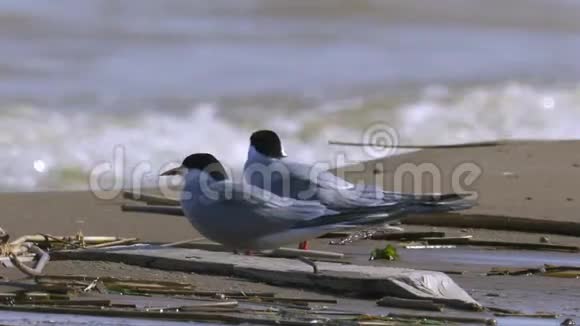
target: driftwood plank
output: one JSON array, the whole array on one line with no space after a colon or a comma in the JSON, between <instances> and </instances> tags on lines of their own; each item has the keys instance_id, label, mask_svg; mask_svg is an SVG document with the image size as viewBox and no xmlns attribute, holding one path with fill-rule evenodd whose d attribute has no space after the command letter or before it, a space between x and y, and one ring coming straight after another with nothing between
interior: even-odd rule
<instances>
[{"instance_id":1,"label":"driftwood plank","mask_svg":"<svg viewBox=\"0 0 580 326\"><path fill-rule=\"evenodd\" d=\"M290 258L303 257L317 259L340 259L344 257L344 254L335 252L312 250L306 250L282 247L278 249L262 251L262 253L270 257ZM227 250L223 245L213 242L204 241L200 242L190 241L185 241L185 242L176 244L171 246L177 248L198 249L207 251L222 252ZM171 247L166 245L161 245L161 247Z\"/></svg>"},{"instance_id":2,"label":"driftwood plank","mask_svg":"<svg viewBox=\"0 0 580 326\"><path fill-rule=\"evenodd\" d=\"M576 246L558 245L553 244L537 243L511 242L505 241L475 240L468 236L463 237L443 238L435 238L423 239L430 245L435 245L439 244L448 245L462 245L479 246L500 247L516 249L550 251L576 252L580 252L580 247Z\"/></svg>"},{"instance_id":3,"label":"driftwood plank","mask_svg":"<svg viewBox=\"0 0 580 326\"><path fill-rule=\"evenodd\" d=\"M128 191L123 191L123 198L138 201L144 202L150 205L158 205L175 206L179 206L180 202L179 200L148 194L139 193Z\"/></svg>"},{"instance_id":4,"label":"driftwood plank","mask_svg":"<svg viewBox=\"0 0 580 326\"><path fill-rule=\"evenodd\" d=\"M416 225L449 226L453 227L480 228L544 233L549 234L560 234L565 235L580 236L580 222L574 221L546 220L524 217L505 216L497 215L471 214L446 213L440 214L410 216L402 220L403 224Z\"/></svg>"},{"instance_id":5,"label":"driftwood plank","mask_svg":"<svg viewBox=\"0 0 580 326\"><path fill-rule=\"evenodd\" d=\"M377 305L381 306L402 308L411 309L425 310L434 311L443 311L443 306L435 303L431 300L421 300L405 299L390 297L384 297L378 301L377 300Z\"/></svg>"},{"instance_id":6,"label":"driftwood plank","mask_svg":"<svg viewBox=\"0 0 580 326\"><path fill-rule=\"evenodd\" d=\"M435 232L404 232L390 233L378 232L370 236L370 239L375 240L396 240L401 241L420 240L424 238L430 238L445 237L445 232Z\"/></svg>"},{"instance_id":7,"label":"driftwood plank","mask_svg":"<svg viewBox=\"0 0 580 326\"><path fill-rule=\"evenodd\" d=\"M310 266L292 259L237 255L225 252L213 252L195 249L167 248L156 248L99 249L53 252L53 259L95 260L119 262L152 268L210 274L228 275L256 280L272 284L291 285L312 288L317 288L329 291L379 297L390 296L413 299L425 299L462 308L481 309L480 305L446 275L439 272L377 266L346 265L342 264L322 262L317 263L320 273L314 274Z\"/></svg>"}]
</instances>

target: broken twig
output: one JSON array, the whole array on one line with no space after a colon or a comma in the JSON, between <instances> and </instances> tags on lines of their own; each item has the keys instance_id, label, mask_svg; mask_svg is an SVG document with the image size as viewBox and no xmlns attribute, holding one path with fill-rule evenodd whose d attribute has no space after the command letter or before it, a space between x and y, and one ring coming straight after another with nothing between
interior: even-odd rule
<instances>
[{"instance_id":1,"label":"broken twig","mask_svg":"<svg viewBox=\"0 0 580 326\"><path fill-rule=\"evenodd\" d=\"M351 146L364 147L372 147L379 148L377 147L388 148L413 149L448 149L459 148L482 147L493 147L498 146L503 144L497 141L481 142L467 143L453 144L431 145L409 145L387 144L360 143L353 142L335 141L331 140L327 143L330 145Z\"/></svg>"},{"instance_id":2,"label":"broken twig","mask_svg":"<svg viewBox=\"0 0 580 326\"><path fill-rule=\"evenodd\" d=\"M176 216L184 216L183 210L179 207L166 206L156 205L157 206L151 205L145 206L137 205L133 205L123 204L120 209L125 212L137 212L157 214L162 214Z\"/></svg>"},{"instance_id":3,"label":"broken twig","mask_svg":"<svg viewBox=\"0 0 580 326\"><path fill-rule=\"evenodd\" d=\"M136 238L127 238L125 239L121 239L114 241L108 242L92 245L87 246L84 248L90 249L101 248L115 246L122 245L131 244L139 240Z\"/></svg>"},{"instance_id":4,"label":"broken twig","mask_svg":"<svg viewBox=\"0 0 580 326\"><path fill-rule=\"evenodd\" d=\"M533 314L521 313L505 313L498 312L494 313L494 316L501 317L511 317L532 318L539 318L554 319L559 317L559 315L558 314L548 313L537 313Z\"/></svg>"}]
</instances>

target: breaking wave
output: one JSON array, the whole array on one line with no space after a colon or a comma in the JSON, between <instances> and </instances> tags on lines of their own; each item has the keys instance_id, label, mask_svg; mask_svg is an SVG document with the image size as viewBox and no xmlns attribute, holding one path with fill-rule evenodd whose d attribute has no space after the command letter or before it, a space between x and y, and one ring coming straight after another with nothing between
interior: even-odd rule
<instances>
[{"instance_id":1,"label":"breaking wave","mask_svg":"<svg viewBox=\"0 0 580 326\"><path fill-rule=\"evenodd\" d=\"M5 191L64 189L86 189L90 170L104 162L112 162L116 147L123 150L124 168L127 174L138 165L147 162L151 172L143 182L155 184L159 170L170 162L179 162L185 155L195 152L212 152L232 169L239 171L246 157L249 136L253 129L266 128L277 130L283 138L287 152L296 159L308 162L327 160L333 165L338 164L334 159L337 152L344 153L349 161L340 164L373 158L361 148L328 146L328 140L361 141L366 128L377 122L386 123L396 130L399 144L439 144L512 138L521 139L559 139L580 138L580 129L576 126L580 118L580 86L563 86L550 88L514 83L454 90L443 86L432 86L404 99L387 96L373 96L325 102L309 107L288 109L280 108L274 109L257 105L247 108L232 104L198 103L180 112L165 112L161 110L117 113L105 112L82 112L74 113L32 106L4 107L0 116L0 190Z\"/></svg>"}]
</instances>

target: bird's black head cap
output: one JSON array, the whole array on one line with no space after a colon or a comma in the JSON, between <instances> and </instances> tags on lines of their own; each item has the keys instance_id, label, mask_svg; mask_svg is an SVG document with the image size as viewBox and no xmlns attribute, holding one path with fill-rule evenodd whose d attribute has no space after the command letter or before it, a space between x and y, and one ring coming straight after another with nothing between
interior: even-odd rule
<instances>
[{"instance_id":1,"label":"bird's black head cap","mask_svg":"<svg viewBox=\"0 0 580 326\"><path fill-rule=\"evenodd\" d=\"M250 138L250 143L256 150L262 154L272 158L281 158L287 155L284 153L280 138L274 131L268 130L260 130L253 133Z\"/></svg>"},{"instance_id":2,"label":"bird's black head cap","mask_svg":"<svg viewBox=\"0 0 580 326\"><path fill-rule=\"evenodd\" d=\"M228 175L223 166L213 155L206 153L198 153L187 156L183 161L182 166L190 170L195 169L205 171L210 174L213 179L218 180L223 180L228 179Z\"/></svg>"}]
</instances>

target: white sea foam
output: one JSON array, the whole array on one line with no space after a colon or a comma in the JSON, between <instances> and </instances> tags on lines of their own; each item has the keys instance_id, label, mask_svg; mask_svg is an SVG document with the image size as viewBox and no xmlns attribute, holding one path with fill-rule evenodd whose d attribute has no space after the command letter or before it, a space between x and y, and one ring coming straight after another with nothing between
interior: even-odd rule
<instances>
[{"instance_id":1,"label":"white sea foam","mask_svg":"<svg viewBox=\"0 0 580 326\"><path fill-rule=\"evenodd\" d=\"M336 152L343 152L350 161L374 158L360 148L328 146L328 139L360 141L365 128L377 121L385 121L397 130L399 143L410 144L424 143L431 144L514 138L542 138L547 139L580 138L580 129L576 127L580 118L580 87L540 88L516 83L499 86L474 88L463 90L451 90L444 87L430 88L411 101L392 107L388 99L357 99L324 103L317 107L289 112L256 109L263 114L233 119L226 113L234 109L205 103L197 104L184 113L168 113L153 110L135 114L121 115L91 112L67 113L32 107L17 107L3 108L0 121L0 189L4 191L52 189L83 189L87 187L88 173L101 162L112 162L115 148L123 148L125 157L125 179L138 164L148 164L152 169L144 180L146 184L155 184L159 170L169 162L179 162L185 155L195 152L212 152L234 170L239 170L245 159L249 136L253 128L268 128L276 130L282 135L287 150L293 157L307 162L328 161L335 166Z\"/></svg>"}]
</instances>

